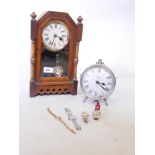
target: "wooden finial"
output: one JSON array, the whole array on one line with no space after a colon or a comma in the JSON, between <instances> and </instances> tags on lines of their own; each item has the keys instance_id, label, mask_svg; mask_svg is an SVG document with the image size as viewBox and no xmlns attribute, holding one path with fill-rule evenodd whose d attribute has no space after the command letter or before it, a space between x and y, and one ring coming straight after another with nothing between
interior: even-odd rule
<instances>
[{"instance_id":1,"label":"wooden finial","mask_svg":"<svg viewBox=\"0 0 155 155\"><path fill-rule=\"evenodd\" d=\"M33 21L37 16L34 11L33 13L32 11L32 14L30 16L32 17Z\"/></svg>"},{"instance_id":2,"label":"wooden finial","mask_svg":"<svg viewBox=\"0 0 155 155\"><path fill-rule=\"evenodd\" d=\"M81 23L83 19L80 15L77 19L79 23Z\"/></svg>"}]
</instances>

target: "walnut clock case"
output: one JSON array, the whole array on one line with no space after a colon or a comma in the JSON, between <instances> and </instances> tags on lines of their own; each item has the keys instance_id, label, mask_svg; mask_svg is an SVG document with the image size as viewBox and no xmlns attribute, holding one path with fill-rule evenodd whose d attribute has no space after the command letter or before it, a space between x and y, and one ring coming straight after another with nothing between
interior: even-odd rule
<instances>
[{"instance_id":1,"label":"walnut clock case","mask_svg":"<svg viewBox=\"0 0 155 155\"><path fill-rule=\"evenodd\" d=\"M36 18L36 14L33 12L31 15L32 19L31 20L31 69L30 92L30 97L33 97L37 95L52 94L68 94L77 95L77 85L78 83L76 75L77 73L78 53L79 49L79 43L82 38L82 32L83 28L82 19L81 15L77 19L78 23L76 24L73 20L68 13L49 11L45 13L40 17Z\"/></svg>"}]
</instances>

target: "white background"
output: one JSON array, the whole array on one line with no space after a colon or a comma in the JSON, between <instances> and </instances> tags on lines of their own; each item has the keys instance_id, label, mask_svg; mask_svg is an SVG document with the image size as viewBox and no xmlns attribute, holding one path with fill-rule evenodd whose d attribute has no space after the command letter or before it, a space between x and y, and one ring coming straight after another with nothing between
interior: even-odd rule
<instances>
[{"instance_id":1,"label":"white background","mask_svg":"<svg viewBox=\"0 0 155 155\"><path fill-rule=\"evenodd\" d=\"M99 31L104 34L103 42L99 41L102 46L104 41L107 43L103 47L103 53L105 63L113 69L116 74L120 75L124 73L124 70L129 69L128 73L132 74L134 65L134 57L132 37L133 33L128 35L130 41L127 41L128 45L128 48L132 48L130 53L127 48L125 49L127 55L123 54L123 45L120 46L121 50L115 49L119 39L125 43L124 39L121 40L119 35L115 35L118 40L115 40L113 34L117 34L119 32L114 31L117 26L119 16L122 20L123 24L129 21L129 27L128 32L134 32L129 28L132 28L133 20L130 20L130 16L125 16L126 8L121 14L119 7L124 3L131 4L131 1L114 1L91 1L88 2L72 1L71 0L66 2L58 1L57 2L47 1L53 3L50 5L45 3L46 1L42 2L34 1L27 1L23 2L19 1L9 1L1 2L1 30L0 28L1 36L1 54L3 51L1 63L1 71L5 76L1 76L1 82L4 84L1 90L4 94L2 100L4 106L1 110L1 118L5 119L4 125L1 127L2 135L2 141L4 145L1 150L4 154L17 154L18 150L16 147L18 144L18 119L17 121L18 113L18 70L12 70L16 67L17 69L20 59L20 66L22 66L29 71L28 64L30 53L28 53L30 47L29 38L29 19L28 15L34 9L38 15L44 10L56 10L69 12L74 19L80 13L84 19L84 30L83 39L80 46L80 55L79 70L82 70L83 64L88 65L96 60L94 53L92 52L95 48L95 53L97 53L96 47L98 44ZM145 3L143 2L138 6L137 17L138 15L136 28L137 38L137 49L136 47L138 57L143 58L142 61L138 61L136 69L137 73L143 73L143 71L141 65L148 63L150 68L153 62L153 57L149 51L153 52L154 28L154 22L151 21L154 17L154 8L150 0ZM144 148L142 149L138 148L139 154L152 154L153 152L152 145L146 146L143 140L150 142L149 138L154 136L152 127L153 119L152 121L154 110L152 106L153 101L144 93L141 88L137 91L141 100L136 100L138 107L142 109L140 117L137 117L139 121L137 121L139 132L136 132L141 143L139 144ZM93 18L93 21L96 26L93 29L98 29L94 39L90 25L92 19L89 18ZM146 76L143 74L144 78L139 75L136 78L137 85L140 86ZM90 54L94 54L85 61L84 51L89 52L85 49L91 49ZM9 80L12 78L14 82L9 82L7 88L4 80ZM104 27L107 31L97 28L98 25L104 25ZM100 4L101 2L107 4L103 10ZM9 51L8 65L4 65ZM115 57L113 47L120 57ZM104 16L103 21L98 17L102 15ZM149 68L149 72L152 75L150 79L154 79L150 69ZM114 21L115 21L116 27L111 26ZM116 66L115 60L120 65ZM149 133L144 131L149 128ZM108 30L109 26L113 27L109 30ZM146 103L142 104L143 99ZM11 89L12 93L10 95L9 93ZM144 123L143 128L140 125ZM100 23L96 25L96 21ZM88 43L88 47L84 44ZM96 54L97 58L100 54ZM145 56L149 56L147 60ZM127 56L127 60L123 58ZM105 14L100 13L105 11ZM98 16L95 16L97 11ZM113 18L117 16L118 14L118 18ZM131 40L131 47L129 45ZM100 49L99 45L97 48ZM142 131L145 132L143 135ZM114 6L110 4L115 4ZM88 25L86 30L86 25ZM119 15L120 12L121 17ZM123 36L122 32L121 36Z\"/></svg>"}]
</instances>

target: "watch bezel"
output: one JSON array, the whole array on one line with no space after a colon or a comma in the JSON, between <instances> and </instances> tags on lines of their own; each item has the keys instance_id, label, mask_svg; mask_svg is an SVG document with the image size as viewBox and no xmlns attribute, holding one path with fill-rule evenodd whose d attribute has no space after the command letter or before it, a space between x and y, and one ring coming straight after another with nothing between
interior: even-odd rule
<instances>
[{"instance_id":1,"label":"watch bezel","mask_svg":"<svg viewBox=\"0 0 155 155\"><path fill-rule=\"evenodd\" d=\"M103 64L93 64L95 65L91 65L84 70L81 75L80 79L80 83L81 89L84 95L92 99L96 100L100 100L105 99L110 96L113 92L115 88L116 84L116 79L114 73L110 70L112 69L110 69L106 66ZM82 78L83 80L84 74L89 70L94 68L102 68L107 71L109 72L112 77L113 81L113 87L112 88L105 96L101 97L96 97L92 96L88 93L86 92L84 88L82 82Z\"/></svg>"}]
</instances>

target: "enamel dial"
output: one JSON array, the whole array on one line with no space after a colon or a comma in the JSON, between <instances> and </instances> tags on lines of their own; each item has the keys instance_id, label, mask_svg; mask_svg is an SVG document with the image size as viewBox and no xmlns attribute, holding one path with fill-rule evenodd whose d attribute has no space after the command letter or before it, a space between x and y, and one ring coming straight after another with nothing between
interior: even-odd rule
<instances>
[{"instance_id":1,"label":"enamel dial","mask_svg":"<svg viewBox=\"0 0 155 155\"><path fill-rule=\"evenodd\" d=\"M48 50L54 52L56 52L62 49L68 44L69 38L69 31L67 26L62 22L58 21L53 21L55 22L52 22L43 29L42 34L42 39L43 43Z\"/></svg>"},{"instance_id":2,"label":"enamel dial","mask_svg":"<svg viewBox=\"0 0 155 155\"><path fill-rule=\"evenodd\" d=\"M91 98L95 100L105 99L112 94L113 91L115 87L116 83L116 79L112 71L107 67L103 64L96 64L89 67L82 73L80 81L81 88L83 92L86 96Z\"/></svg>"}]
</instances>

